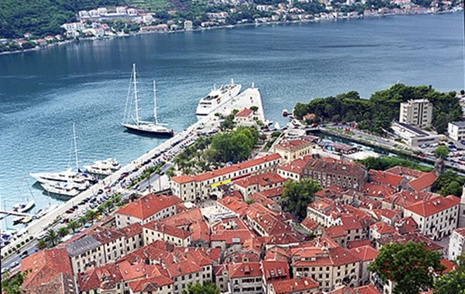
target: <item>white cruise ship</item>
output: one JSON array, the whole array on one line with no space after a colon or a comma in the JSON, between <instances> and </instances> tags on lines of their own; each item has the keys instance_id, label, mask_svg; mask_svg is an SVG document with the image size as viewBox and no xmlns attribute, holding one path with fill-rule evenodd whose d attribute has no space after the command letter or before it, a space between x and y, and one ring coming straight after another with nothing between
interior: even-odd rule
<instances>
[{"instance_id":1,"label":"white cruise ship","mask_svg":"<svg viewBox=\"0 0 465 294\"><path fill-rule=\"evenodd\" d=\"M222 86L217 90L215 86L208 95L200 100L196 112L196 116L205 116L211 113L239 94L241 88L241 84L235 84L232 79L231 84Z\"/></svg>"},{"instance_id":2,"label":"white cruise ship","mask_svg":"<svg viewBox=\"0 0 465 294\"><path fill-rule=\"evenodd\" d=\"M94 161L94 164L89 166L84 166L87 172L94 174L103 175L109 175L120 168L121 166L115 159L109 158L105 160L98 160Z\"/></svg>"}]
</instances>

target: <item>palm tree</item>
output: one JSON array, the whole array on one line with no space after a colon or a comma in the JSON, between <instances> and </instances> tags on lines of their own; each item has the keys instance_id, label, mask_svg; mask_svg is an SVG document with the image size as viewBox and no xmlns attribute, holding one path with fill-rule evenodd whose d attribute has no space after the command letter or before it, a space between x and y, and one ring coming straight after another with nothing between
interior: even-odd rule
<instances>
[{"instance_id":1,"label":"palm tree","mask_svg":"<svg viewBox=\"0 0 465 294\"><path fill-rule=\"evenodd\" d=\"M106 201L101 205L107 213L110 213L112 208L114 207L112 206L114 206L112 201L108 200Z\"/></svg>"},{"instance_id":2,"label":"palm tree","mask_svg":"<svg viewBox=\"0 0 465 294\"><path fill-rule=\"evenodd\" d=\"M117 195L113 197L112 200L115 205L118 205L121 201L121 197L118 195Z\"/></svg>"},{"instance_id":3,"label":"palm tree","mask_svg":"<svg viewBox=\"0 0 465 294\"><path fill-rule=\"evenodd\" d=\"M71 229L74 234L76 231L79 227L79 223L75 220L71 220L68 224L68 228L70 231Z\"/></svg>"},{"instance_id":4,"label":"palm tree","mask_svg":"<svg viewBox=\"0 0 465 294\"><path fill-rule=\"evenodd\" d=\"M96 218L97 214L94 210L88 210L85 215L88 220L93 223L93 220Z\"/></svg>"},{"instance_id":5,"label":"palm tree","mask_svg":"<svg viewBox=\"0 0 465 294\"><path fill-rule=\"evenodd\" d=\"M46 240L51 243L52 246L55 246L55 242L56 243L58 239L58 235L56 233L53 229L51 229L47 231Z\"/></svg>"},{"instance_id":6,"label":"palm tree","mask_svg":"<svg viewBox=\"0 0 465 294\"><path fill-rule=\"evenodd\" d=\"M87 222L88 221L86 216L81 216L79 219L79 225L80 223L83 227Z\"/></svg>"},{"instance_id":7,"label":"palm tree","mask_svg":"<svg viewBox=\"0 0 465 294\"><path fill-rule=\"evenodd\" d=\"M63 226L58 229L58 234L60 237L64 237L65 236L69 233L69 229L67 227Z\"/></svg>"},{"instance_id":8,"label":"palm tree","mask_svg":"<svg viewBox=\"0 0 465 294\"><path fill-rule=\"evenodd\" d=\"M40 239L37 244L38 249L40 249L41 250L46 248L47 246L47 241L44 239Z\"/></svg>"},{"instance_id":9,"label":"palm tree","mask_svg":"<svg viewBox=\"0 0 465 294\"><path fill-rule=\"evenodd\" d=\"M155 172L158 176L158 181L159 183L158 190L161 190L161 171L162 173L161 166L159 165L157 165L156 169L155 167Z\"/></svg>"},{"instance_id":10,"label":"palm tree","mask_svg":"<svg viewBox=\"0 0 465 294\"><path fill-rule=\"evenodd\" d=\"M174 169L175 171L174 166L171 166L166 172L166 174L170 180L176 175L174 171Z\"/></svg>"}]
</instances>

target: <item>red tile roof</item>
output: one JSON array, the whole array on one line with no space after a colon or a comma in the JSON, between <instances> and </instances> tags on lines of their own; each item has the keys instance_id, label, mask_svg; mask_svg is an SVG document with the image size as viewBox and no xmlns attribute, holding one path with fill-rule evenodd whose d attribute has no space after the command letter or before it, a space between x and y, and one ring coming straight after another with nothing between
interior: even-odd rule
<instances>
[{"instance_id":1,"label":"red tile roof","mask_svg":"<svg viewBox=\"0 0 465 294\"><path fill-rule=\"evenodd\" d=\"M374 260L377 256L379 252L371 246L370 245L367 245L359 247L350 249L349 249L351 253L358 257L360 260L365 261L370 261Z\"/></svg>"},{"instance_id":2,"label":"red tile roof","mask_svg":"<svg viewBox=\"0 0 465 294\"><path fill-rule=\"evenodd\" d=\"M451 196L443 197L438 195L432 197L428 200L424 201L420 201L405 207L405 209L424 217L430 216L441 212L449 208L459 205L461 199L455 196Z\"/></svg>"},{"instance_id":3,"label":"red tile roof","mask_svg":"<svg viewBox=\"0 0 465 294\"><path fill-rule=\"evenodd\" d=\"M400 166L396 166L389 169L385 170L385 172L390 173L401 176L410 178L417 178L421 176L424 172Z\"/></svg>"},{"instance_id":4,"label":"red tile roof","mask_svg":"<svg viewBox=\"0 0 465 294\"><path fill-rule=\"evenodd\" d=\"M187 211L184 211L175 215L169 217L163 220L163 223L173 226L177 227L188 226L193 223L198 222L200 222L204 220L200 208L194 208Z\"/></svg>"},{"instance_id":5,"label":"red tile roof","mask_svg":"<svg viewBox=\"0 0 465 294\"><path fill-rule=\"evenodd\" d=\"M305 165L312 157L311 155L308 155L303 158L301 158L297 159L285 164L279 166L278 169L294 173L301 174Z\"/></svg>"},{"instance_id":6,"label":"red tile roof","mask_svg":"<svg viewBox=\"0 0 465 294\"><path fill-rule=\"evenodd\" d=\"M433 173L435 172L428 172L430 173L426 173L418 178L413 180L408 183L415 191L421 191L429 187L434 183L437 178L437 176Z\"/></svg>"},{"instance_id":7,"label":"red tile roof","mask_svg":"<svg viewBox=\"0 0 465 294\"><path fill-rule=\"evenodd\" d=\"M364 239L366 240L357 240L347 241L347 248L350 249L351 249L368 245L371 245L371 243L369 239Z\"/></svg>"},{"instance_id":8,"label":"red tile roof","mask_svg":"<svg viewBox=\"0 0 465 294\"><path fill-rule=\"evenodd\" d=\"M88 291L99 288L101 285L103 280L108 282L119 283L123 281L123 277L117 264L113 263L114 264L108 264L101 266L97 268L92 268L82 273L78 273L77 280L79 287L79 291Z\"/></svg>"},{"instance_id":9,"label":"red tile roof","mask_svg":"<svg viewBox=\"0 0 465 294\"><path fill-rule=\"evenodd\" d=\"M358 291L355 293L360 294L382 294L374 287L376 286L370 285L364 285L366 286L362 286L354 288L355 291Z\"/></svg>"},{"instance_id":10,"label":"red tile roof","mask_svg":"<svg viewBox=\"0 0 465 294\"><path fill-rule=\"evenodd\" d=\"M275 147L277 148L286 150L291 151L298 149L302 147L311 145L311 142L304 140L300 139L297 139L293 140L287 140L282 142Z\"/></svg>"},{"instance_id":11,"label":"red tile roof","mask_svg":"<svg viewBox=\"0 0 465 294\"><path fill-rule=\"evenodd\" d=\"M308 230L313 231L314 231L321 225L315 221L314 221L309 218L305 218L301 223L301 227L302 226Z\"/></svg>"},{"instance_id":12,"label":"red tile roof","mask_svg":"<svg viewBox=\"0 0 465 294\"><path fill-rule=\"evenodd\" d=\"M229 197L229 196L224 198L216 201L218 202L218 203L227 208L238 215L239 216L244 216L248 208L248 204L247 204L243 201L234 197Z\"/></svg>"},{"instance_id":13,"label":"red tile roof","mask_svg":"<svg viewBox=\"0 0 465 294\"><path fill-rule=\"evenodd\" d=\"M289 267L289 265L287 261L266 260L262 260L261 263L261 268L266 281L277 279L290 278Z\"/></svg>"},{"instance_id":14,"label":"red tile roof","mask_svg":"<svg viewBox=\"0 0 465 294\"><path fill-rule=\"evenodd\" d=\"M283 178L274 171L269 171L269 172L253 175L247 177L236 181L234 183L239 186L246 188L253 185L258 185L262 187L271 186L277 184L281 184L287 181L288 180Z\"/></svg>"},{"instance_id":15,"label":"red tile roof","mask_svg":"<svg viewBox=\"0 0 465 294\"><path fill-rule=\"evenodd\" d=\"M400 184L403 178L401 175L399 175L392 173L384 171L374 171L374 176L373 174L372 182L379 183L383 183L388 184L393 187L398 187Z\"/></svg>"},{"instance_id":16,"label":"red tile roof","mask_svg":"<svg viewBox=\"0 0 465 294\"><path fill-rule=\"evenodd\" d=\"M169 225L162 223L164 222L159 222L154 220L143 225L144 228L158 232L162 232L168 235L176 237L182 239L187 239L192 233L188 231Z\"/></svg>"},{"instance_id":17,"label":"red tile roof","mask_svg":"<svg viewBox=\"0 0 465 294\"><path fill-rule=\"evenodd\" d=\"M370 228L371 229L377 232L381 235L394 234L396 231L394 227L384 222L378 222L376 223L371 225Z\"/></svg>"},{"instance_id":18,"label":"red tile roof","mask_svg":"<svg viewBox=\"0 0 465 294\"><path fill-rule=\"evenodd\" d=\"M23 288L31 287L49 283L60 274L73 275L72 269L67 250L63 248L57 249L43 250L27 257L21 261L21 271L25 273L26 269L31 271L26 277L22 285Z\"/></svg>"},{"instance_id":19,"label":"red tile roof","mask_svg":"<svg viewBox=\"0 0 465 294\"><path fill-rule=\"evenodd\" d=\"M167 277L163 276L158 276L154 277L151 277L143 279L137 281L129 282L128 285L132 291L132 293L141 292L141 293L152 292L156 293L159 289L159 287L162 287L167 285L174 284L173 280Z\"/></svg>"},{"instance_id":20,"label":"red tile roof","mask_svg":"<svg viewBox=\"0 0 465 294\"><path fill-rule=\"evenodd\" d=\"M130 203L116 212L118 214L132 216L136 217L143 220L157 213L162 210L171 206L174 206L182 201L181 199L175 196L167 196L163 195L157 196L150 194Z\"/></svg>"},{"instance_id":21,"label":"red tile roof","mask_svg":"<svg viewBox=\"0 0 465 294\"><path fill-rule=\"evenodd\" d=\"M244 262L242 263L228 264L228 268L229 274L231 279L247 277L261 277L262 275L261 266L259 262Z\"/></svg>"},{"instance_id":22,"label":"red tile roof","mask_svg":"<svg viewBox=\"0 0 465 294\"><path fill-rule=\"evenodd\" d=\"M182 184L193 181L199 182L204 181L228 174L240 171L244 169L265 163L276 160L280 159L282 157L277 153L274 154L268 155L251 160L236 164L226 167L210 172L205 173L194 176L187 176L183 175L172 178L172 182L173 181L179 184Z\"/></svg>"},{"instance_id":23,"label":"red tile roof","mask_svg":"<svg viewBox=\"0 0 465 294\"><path fill-rule=\"evenodd\" d=\"M389 196L397 192L397 189L393 187L386 184L366 183L365 184L362 189L362 192L368 197L385 198L383 197Z\"/></svg>"},{"instance_id":24,"label":"red tile roof","mask_svg":"<svg viewBox=\"0 0 465 294\"><path fill-rule=\"evenodd\" d=\"M277 281L272 283L273 288L275 293L278 294L288 294L298 292L300 291L305 292L314 289L318 289L319 285L316 281L311 278L306 277L302 277L302 278L293 279Z\"/></svg>"},{"instance_id":25,"label":"red tile roof","mask_svg":"<svg viewBox=\"0 0 465 294\"><path fill-rule=\"evenodd\" d=\"M241 110L234 116L239 117L246 117L250 116L253 112L253 111L247 108L245 108Z\"/></svg>"},{"instance_id":26,"label":"red tile roof","mask_svg":"<svg viewBox=\"0 0 465 294\"><path fill-rule=\"evenodd\" d=\"M332 227L326 228L324 229L325 235L326 236L333 239L343 237L347 235L348 233L344 228L343 226L334 226Z\"/></svg>"}]
</instances>

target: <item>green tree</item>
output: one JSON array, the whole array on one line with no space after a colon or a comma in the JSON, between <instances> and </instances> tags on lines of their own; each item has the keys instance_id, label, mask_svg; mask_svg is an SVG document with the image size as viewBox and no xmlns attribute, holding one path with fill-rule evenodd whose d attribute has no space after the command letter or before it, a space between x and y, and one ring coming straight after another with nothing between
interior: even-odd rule
<instances>
[{"instance_id":1,"label":"green tree","mask_svg":"<svg viewBox=\"0 0 465 294\"><path fill-rule=\"evenodd\" d=\"M102 206L106 212L106 213L110 213L112 208L114 207L114 205L112 201L110 200L106 200L102 205Z\"/></svg>"},{"instance_id":2,"label":"green tree","mask_svg":"<svg viewBox=\"0 0 465 294\"><path fill-rule=\"evenodd\" d=\"M256 106L251 106L249 109L253 111L255 113L259 108Z\"/></svg>"},{"instance_id":3,"label":"green tree","mask_svg":"<svg viewBox=\"0 0 465 294\"><path fill-rule=\"evenodd\" d=\"M289 211L295 212L299 219L303 219L306 217L306 213L308 204L312 202L314 194L315 193L321 190L321 188L317 182L311 179L303 179L305 180L298 181L288 180L284 185L284 189L282 197L285 202L287 207Z\"/></svg>"},{"instance_id":4,"label":"green tree","mask_svg":"<svg viewBox=\"0 0 465 294\"><path fill-rule=\"evenodd\" d=\"M189 284L187 287L187 291L185 290L182 291L183 294L220 294L220 291L216 285L216 284L210 281L207 281L202 284L198 282L193 285Z\"/></svg>"},{"instance_id":5,"label":"green tree","mask_svg":"<svg viewBox=\"0 0 465 294\"><path fill-rule=\"evenodd\" d=\"M441 159L446 159L449 153L449 149L447 147L443 146L438 146L433 152L436 158Z\"/></svg>"},{"instance_id":6,"label":"green tree","mask_svg":"<svg viewBox=\"0 0 465 294\"><path fill-rule=\"evenodd\" d=\"M435 280L435 286L434 284L435 291L432 293L439 294L448 294L452 293L461 294L465 294L465 272L462 270L453 270L441 276Z\"/></svg>"},{"instance_id":7,"label":"green tree","mask_svg":"<svg viewBox=\"0 0 465 294\"><path fill-rule=\"evenodd\" d=\"M10 272L8 269L2 276L1 286L2 290L2 293L9 294L21 294L25 292L21 289L22 285L26 277L30 272L30 270L22 271L19 272L12 277L10 277Z\"/></svg>"},{"instance_id":8,"label":"green tree","mask_svg":"<svg viewBox=\"0 0 465 294\"><path fill-rule=\"evenodd\" d=\"M46 248L47 246L47 241L44 239L40 239L37 244L37 247L41 250Z\"/></svg>"},{"instance_id":9,"label":"green tree","mask_svg":"<svg viewBox=\"0 0 465 294\"><path fill-rule=\"evenodd\" d=\"M47 231L46 238L47 242L48 242L53 246L55 246L57 241L58 241L59 236L57 234L53 229L51 229Z\"/></svg>"},{"instance_id":10,"label":"green tree","mask_svg":"<svg viewBox=\"0 0 465 294\"><path fill-rule=\"evenodd\" d=\"M79 227L79 223L75 220L71 220L68 224L68 229L71 230L74 234L76 231Z\"/></svg>"},{"instance_id":11,"label":"green tree","mask_svg":"<svg viewBox=\"0 0 465 294\"><path fill-rule=\"evenodd\" d=\"M155 169L155 173L157 174L158 178L158 191L162 190L161 187L161 179L162 169L160 165L157 165Z\"/></svg>"},{"instance_id":12,"label":"green tree","mask_svg":"<svg viewBox=\"0 0 465 294\"><path fill-rule=\"evenodd\" d=\"M86 216L84 215L80 217L78 221L80 225L84 226L87 222L88 220Z\"/></svg>"},{"instance_id":13,"label":"green tree","mask_svg":"<svg viewBox=\"0 0 465 294\"><path fill-rule=\"evenodd\" d=\"M59 233L57 234L61 237L65 237L64 236L68 235L69 231L69 229L65 226L63 226L59 228L57 233Z\"/></svg>"},{"instance_id":14,"label":"green tree","mask_svg":"<svg viewBox=\"0 0 465 294\"><path fill-rule=\"evenodd\" d=\"M368 269L376 274L384 282L390 280L396 283L392 293L399 294L417 294L422 291L425 291L433 286L434 278L434 272L440 272L446 268L440 262L441 254L435 250L428 251L423 243L414 243L410 241L406 244L397 244L395 243L384 245L373 263L369 265Z\"/></svg>"},{"instance_id":15,"label":"green tree","mask_svg":"<svg viewBox=\"0 0 465 294\"><path fill-rule=\"evenodd\" d=\"M171 166L166 172L166 174L170 180L176 175L175 173L175 169L174 166Z\"/></svg>"},{"instance_id":16,"label":"green tree","mask_svg":"<svg viewBox=\"0 0 465 294\"><path fill-rule=\"evenodd\" d=\"M93 220L96 218L97 214L95 211L90 209L90 210L87 211L85 215L86 219L91 222L93 223Z\"/></svg>"}]
</instances>

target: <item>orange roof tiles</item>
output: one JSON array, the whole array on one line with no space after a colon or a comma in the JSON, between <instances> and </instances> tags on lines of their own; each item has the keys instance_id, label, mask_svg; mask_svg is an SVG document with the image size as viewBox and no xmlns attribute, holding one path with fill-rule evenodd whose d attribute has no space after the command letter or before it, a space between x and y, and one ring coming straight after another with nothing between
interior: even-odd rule
<instances>
[{"instance_id":1,"label":"orange roof tiles","mask_svg":"<svg viewBox=\"0 0 465 294\"><path fill-rule=\"evenodd\" d=\"M360 260L365 261L370 261L374 260L377 256L379 252L371 246L370 245L367 245L359 247L350 249L349 249L351 253L358 257Z\"/></svg>"},{"instance_id":2,"label":"orange roof tiles","mask_svg":"<svg viewBox=\"0 0 465 294\"><path fill-rule=\"evenodd\" d=\"M162 232L168 235L176 237L181 239L185 239L189 237L192 233L188 231L169 225L162 223L164 222L159 222L155 220L154 220L143 225L144 228L158 232Z\"/></svg>"},{"instance_id":3,"label":"orange roof tiles","mask_svg":"<svg viewBox=\"0 0 465 294\"><path fill-rule=\"evenodd\" d=\"M287 261L266 260L262 260L261 263L261 268L266 281L277 279L290 278L289 267L289 265Z\"/></svg>"},{"instance_id":4,"label":"orange roof tiles","mask_svg":"<svg viewBox=\"0 0 465 294\"><path fill-rule=\"evenodd\" d=\"M232 165L232 166L225 167L217 170L194 176L187 176L183 175L172 178L172 182L173 181L179 184L182 184L193 181L199 182L204 181L228 174L234 173L250 167L276 160L280 159L282 157L277 153L268 155L251 160Z\"/></svg>"},{"instance_id":5,"label":"orange roof tiles","mask_svg":"<svg viewBox=\"0 0 465 294\"><path fill-rule=\"evenodd\" d=\"M430 173L426 173L418 178L413 180L408 183L415 191L421 191L429 187L434 183L437 178L437 176L433 173L435 172L428 172Z\"/></svg>"},{"instance_id":6,"label":"orange roof tiles","mask_svg":"<svg viewBox=\"0 0 465 294\"><path fill-rule=\"evenodd\" d=\"M157 196L150 194L128 204L124 207L118 210L115 214L120 214L124 215L133 216L143 220L170 206L174 206L182 201L181 199L175 196L167 196L163 195Z\"/></svg>"},{"instance_id":7,"label":"orange roof tiles","mask_svg":"<svg viewBox=\"0 0 465 294\"><path fill-rule=\"evenodd\" d=\"M371 229L377 232L381 235L392 234L394 234L396 231L394 227L386 223L382 222L378 222L376 223L371 225L370 228Z\"/></svg>"},{"instance_id":8,"label":"orange roof tiles","mask_svg":"<svg viewBox=\"0 0 465 294\"><path fill-rule=\"evenodd\" d=\"M248 206L245 202L234 197L229 196L222 199L218 200L217 201L217 202L230 210L240 216L244 216L248 208Z\"/></svg>"},{"instance_id":9,"label":"orange roof tiles","mask_svg":"<svg viewBox=\"0 0 465 294\"><path fill-rule=\"evenodd\" d=\"M285 164L279 166L278 169L294 173L301 174L305 165L312 157L311 155L308 155L303 158L301 158L297 159Z\"/></svg>"},{"instance_id":10,"label":"orange roof tiles","mask_svg":"<svg viewBox=\"0 0 465 294\"><path fill-rule=\"evenodd\" d=\"M21 261L21 271L23 272L27 270L31 271L26 277L22 285L23 288L26 288L35 286L39 286L43 284L49 283L60 274L73 275L70 261L67 250L63 248L58 249L43 250L27 257Z\"/></svg>"},{"instance_id":11,"label":"orange roof tiles","mask_svg":"<svg viewBox=\"0 0 465 294\"><path fill-rule=\"evenodd\" d=\"M250 116L253 112L252 110L245 108L241 110L234 116L237 117L246 117Z\"/></svg>"},{"instance_id":12,"label":"orange roof tiles","mask_svg":"<svg viewBox=\"0 0 465 294\"><path fill-rule=\"evenodd\" d=\"M138 292L142 293L155 292L161 289L158 287L162 287L167 285L174 284L173 280L167 277L163 276L157 276L155 277L151 277L144 279L139 280L137 281L129 282L128 285L134 294Z\"/></svg>"},{"instance_id":13,"label":"orange roof tiles","mask_svg":"<svg viewBox=\"0 0 465 294\"><path fill-rule=\"evenodd\" d=\"M314 221L309 218L305 218L301 223L302 226L308 230L313 231L320 227L320 224L315 221Z\"/></svg>"},{"instance_id":14,"label":"orange roof tiles","mask_svg":"<svg viewBox=\"0 0 465 294\"><path fill-rule=\"evenodd\" d=\"M311 145L311 142L310 142L306 140L298 139L294 139L296 140L286 140L277 145L276 148L282 149L285 150L292 151L300 148L303 147Z\"/></svg>"},{"instance_id":15,"label":"orange roof tiles","mask_svg":"<svg viewBox=\"0 0 465 294\"><path fill-rule=\"evenodd\" d=\"M236 181L234 183L239 186L246 188L253 185L258 185L262 187L270 186L282 183L288 180L283 178L276 172L274 171L269 171L269 172L253 175L247 177Z\"/></svg>"},{"instance_id":16,"label":"orange roof tiles","mask_svg":"<svg viewBox=\"0 0 465 294\"><path fill-rule=\"evenodd\" d=\"M371 285L367 285L354 288L357 292L355 293L360 294L382 294L374 286L370 284Z\"/></svg>"},{"instance_id":17,"label":"orange roof tiles","mask_svg":"<svg viewBox=\"0 0 465 294\"><path fill-rule=\"evenodd\" d=\"M311 278L305 277L301 277L303 278L293 279L284 280L273 282L272 283L273 289L276 294L288 294L293 293L301 291L306 293L306 291L314 289L318 289L319 285L316 281Z\"/></svg>"},{"instance_id":18,"label":"orange roof tiles","mask_svg":"<svg viewBox=\"0 0 465 294\"><path fill-rule=\"evenodd\" d=\"M117 264L113 263L114 264L108 264L101 266L97 268L92 268L84 272L77 275L77 281L79 285L79 290L87 292L88 291L99 288L103 280L110 282L118 283L122 281L123 277Z\"/></svg>"},{"instance_id":19,"label":"orange roof tiles","mask_svg":"<svg viewBox=\"0 0 465 294\"><path fill-rule=\"evenodd\" d=\"M262 275L261 266L259 262L244 262L242 263L228 264L228 268L229 274L232 279L236 278L249 277L261 277Z\"/></svg>"},{"instance_id":20,"label":"orange roof tiles","mask_svg":"<svg viewBox=\"0 0 465 294\"><path fill-rule=\"evenodd\" d=\"M454 206L459 205L461 199L455 196L451 196L443 197L438 195L430 198L429 200L423 201L418 202L405 207L405 209L424 217L430 216L438 213Z\"/></svg>"},{"instance_id":21,"label":"orange roof tiles","mask_svg":"<svg viewBox=\"0 0 465 294\"><path fill-rule=\"evenodd\" d=\"M393 187L395 187L399 186L403 178L401 175L399 175L392 173L384 171L374 171L374 175L372 179L372 182L389 184Z\"/></svg>"}]
</instances>

